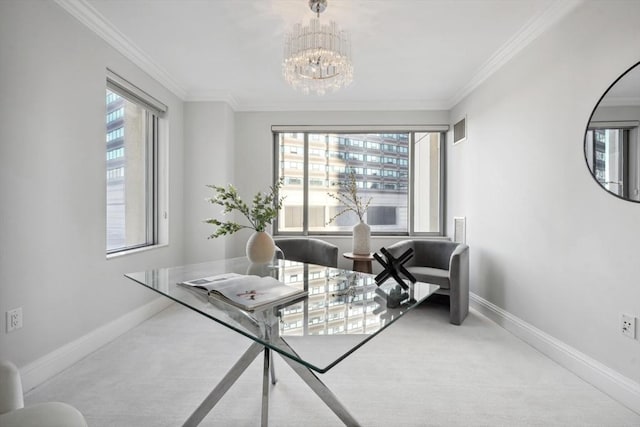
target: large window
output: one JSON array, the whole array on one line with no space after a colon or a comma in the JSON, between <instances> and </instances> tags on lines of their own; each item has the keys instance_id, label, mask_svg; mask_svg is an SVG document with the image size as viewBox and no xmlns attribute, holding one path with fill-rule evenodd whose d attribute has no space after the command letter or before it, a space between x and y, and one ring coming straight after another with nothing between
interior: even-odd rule
<instances>
[{"instance_id":1,"label":"large window","mask_svg":"<svg viewBox=\"0 0 640 427\"><path fill-rule=\"evenodd\" d=\"M442 168L444 156L443 148L445 127L425 130L410 129L394 132L351 131L333 132L307 132L283 130L274 127L275 152L277 179L284 178L281 195L285 196L284 205L275 224L275 234L331 234L350 233L359 218L351 212L338 216L333 222L329 220L344 209L328 194L337 192L339 183L346 181L350 173L354 173L360 196L372 200L365 219L374 234L443 234Z\"/></svg>"},{"instance_id":2,"label":"large window","mask_svg":"<svg viewBox=\"0 0 640 427\"><path fill-rule=\"evenodd\" d=\"M106 250L108 254L130 249L157 244L157 171L158 119L167 108L115 74L110 73L107 80L106 97L106 126L105 141L106 163Z\"/></svg>"}]
</instances>

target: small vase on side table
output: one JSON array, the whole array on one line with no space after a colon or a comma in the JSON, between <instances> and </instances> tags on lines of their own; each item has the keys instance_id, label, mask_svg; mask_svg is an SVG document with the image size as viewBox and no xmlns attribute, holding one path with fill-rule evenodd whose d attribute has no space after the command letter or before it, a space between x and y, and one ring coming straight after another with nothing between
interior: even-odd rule
<instances>
[{"instance_id":1,"label":"small vase on side table","mask_svg":"<svg viewBox=\"0 0 640 427\"><path fill-rule=\"evenodd\" d=\"M370 250L370 227L365 222L361 221L353 227L353 243L352 250L353 254L360 255L369 255L371 251Z\"/></svg>"}]
</instances>

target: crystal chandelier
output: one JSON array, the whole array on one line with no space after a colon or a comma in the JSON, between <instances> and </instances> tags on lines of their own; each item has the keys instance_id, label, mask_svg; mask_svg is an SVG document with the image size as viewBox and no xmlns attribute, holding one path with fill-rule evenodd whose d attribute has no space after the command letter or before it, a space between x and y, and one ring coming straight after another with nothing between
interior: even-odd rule
<instances>
[{"instance_id":1,"label":"crystal chandelier","mask_svg":"<svg viewBox=\"0 0 640 427\"><path fill-rule=\"evenodd\" d=\"M334 91L350 84L353 78L353 66L351 60L351 54L350 41L347 33L338 29L336 23L332 21L329 25L321 25L319 19L320 14L327 8L327 0L309 0L309 7L318 17L310 19L309 26L295 25L292 32L286 35L284 52L283 71L284 78L290 85L306 94L314 92L319 95Z\"/></svg>"}]
</instances>

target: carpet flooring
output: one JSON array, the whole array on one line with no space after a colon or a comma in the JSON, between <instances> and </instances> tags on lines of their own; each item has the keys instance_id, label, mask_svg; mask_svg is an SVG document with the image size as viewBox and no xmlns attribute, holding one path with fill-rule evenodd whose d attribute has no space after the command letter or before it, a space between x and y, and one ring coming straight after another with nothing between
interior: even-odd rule
<instances>
[{"instance_id":1,"label":"carpet flooring","mask_svg":"<svg viewBox=\"0 0 640 427\"><path fill-rule=\"evenodd\" d=\"M449 325L446 305L425 303L409 313L320 378L336 395L363 426L563 426L640 427L640 415L628 409L546 357L485 317L472 310L462 326ZM78 407L92 427L164 427L181 425L247 348L250 340L181 306L172 305L30 392L24 397L27 404L45 401L63 401ZM342 423L279 357L275 356L278 383L271 388L270 426L338 426ZM202 422L200 426L260 426L262 357L258 357Z\"/></svg>"}]
</instances>

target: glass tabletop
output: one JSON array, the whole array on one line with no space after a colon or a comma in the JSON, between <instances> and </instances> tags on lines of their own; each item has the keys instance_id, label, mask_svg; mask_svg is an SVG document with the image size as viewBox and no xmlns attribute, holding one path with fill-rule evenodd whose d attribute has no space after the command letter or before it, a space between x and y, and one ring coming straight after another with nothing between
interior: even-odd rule
<instances>
[{"instance_id":1,"label":"glass tabletop","mask_svg":"<svg viewBox=\"0 0 640 427\"><path fill-rule=\"evenodd\" d=\"M407 282L408 289L404 290L392 278L379 286L375 282L374 275L347 270L278 259L278 264L266 265L252 264L244 257L210 262L125 274L131 279L255 341L320 373L324 373L439 289L437 285L418 282L414 284ZM226 273L274 277L286 285L309 291L306 295L294 302L275 303L250 312L240 309L213 296L208 297L178 283Z\"/></svg>"}]
</instances>

